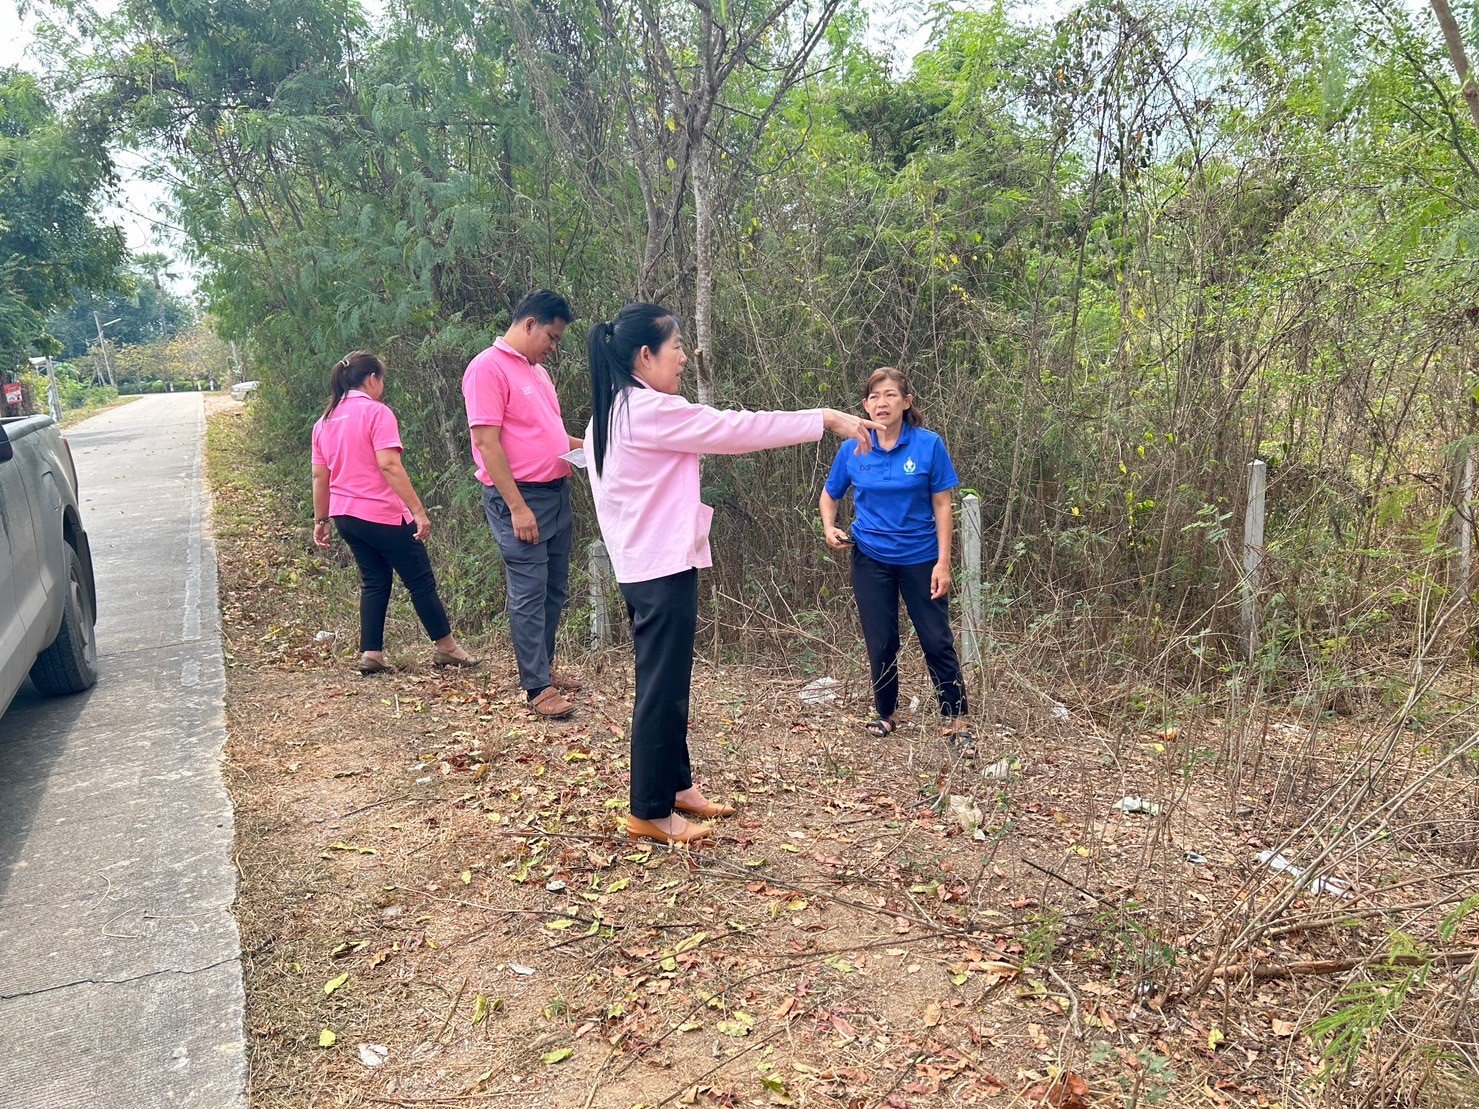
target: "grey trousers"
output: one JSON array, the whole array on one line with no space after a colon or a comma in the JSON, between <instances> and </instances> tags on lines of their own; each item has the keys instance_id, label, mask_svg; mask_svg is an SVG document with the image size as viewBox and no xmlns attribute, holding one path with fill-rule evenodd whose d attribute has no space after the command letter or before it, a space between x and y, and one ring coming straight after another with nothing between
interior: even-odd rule
<instances>
[{"instance_id":1,"label":"grey trousers","mask_svg":"<svg viewBox=\"0 0 1479 1109\"><path fill-rule=\"evenodd\" d=\"M505 565L508 617L523 690L535 691L550 685L557 626L567 598L570 554L573 536L573 516L568 479L553 483L519 483L519 490L538 523L539 541L530 545L515 537L509 506L494 486L483 486L483 501L486 518Z\"/></svg>"}]
</instances>

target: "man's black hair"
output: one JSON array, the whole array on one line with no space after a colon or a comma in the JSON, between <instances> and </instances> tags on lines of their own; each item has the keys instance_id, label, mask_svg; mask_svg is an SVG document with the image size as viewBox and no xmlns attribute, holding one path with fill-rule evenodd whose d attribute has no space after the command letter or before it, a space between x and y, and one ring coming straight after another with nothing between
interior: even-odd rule
<instances>
[{"instance_id":1,"label":"man's black hair","mask_svg":"<svg viewBox=\"0 0 1479 1109\"><path fill-rule=\"evenodd\" d=\"M525 294L513 309L511 322L516 324L532 316L539 325L550 325L558 319L568 324L574 321L575 317L566 298L559 294L547 289L540 289Z\"/></svg>"}]
</instances>

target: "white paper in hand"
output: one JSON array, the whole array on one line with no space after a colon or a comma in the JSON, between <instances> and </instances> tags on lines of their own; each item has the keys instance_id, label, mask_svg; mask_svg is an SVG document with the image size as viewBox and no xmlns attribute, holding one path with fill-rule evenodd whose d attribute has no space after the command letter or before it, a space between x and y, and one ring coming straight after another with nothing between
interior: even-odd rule
<instances>
[{"instance_id":1,"label":"white paper in hand","mask_svg":"<svg viewBox=\"0 0 1479 1109\"><path fill-rule=\"evenodd\" d=\"M581 469L585 469L587 465L585 453L583 447L579 447L559 456L573 466Z\"/></svg>"}]
</instances>

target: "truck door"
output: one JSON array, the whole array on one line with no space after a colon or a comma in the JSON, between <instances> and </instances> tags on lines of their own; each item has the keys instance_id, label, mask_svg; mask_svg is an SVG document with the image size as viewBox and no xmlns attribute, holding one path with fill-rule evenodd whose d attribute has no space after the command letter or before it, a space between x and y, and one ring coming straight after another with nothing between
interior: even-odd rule
<instances>
[{"instance_id":1,"label":"truck door","mask_svg":"<svg viewBox=\"0 0 1479 1109\"><path fill-rule=\"evenodd\" d=\"M28 623L19 606L16 579L21 571L18 559L20 545L30 546L29 534L32 528L29 504L18 459L0 461L0 691L14 689L28 671L36 653L27 639ZM10 453L8 440L4 439L4 429L0 426L0 459Z\"/></svg>"}]
</instances>

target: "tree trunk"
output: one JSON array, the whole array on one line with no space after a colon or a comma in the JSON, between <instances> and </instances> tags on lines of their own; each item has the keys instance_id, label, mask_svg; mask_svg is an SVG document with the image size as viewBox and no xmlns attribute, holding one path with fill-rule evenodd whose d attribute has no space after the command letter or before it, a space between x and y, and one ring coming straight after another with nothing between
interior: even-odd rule
<instances>
[{"instance_id":1,"label":"tree trunk","mask_svg":"<svg viewBox=\"0 0 1479 1109\"><path fill-rule=\"evenodd\" d=\"M1469 77L1470 67L1459 27L1446 0L1429 0L1442 31L1450 57L1461 84L1460 90L1476 126L1479 127L1479 89Z\"/></svg>"},{"instance_id":2,"label":"tree trunk","mask_svg":"<svg viewBox=\"0 0 1479 1109\"><path fill-rule=\"evenodd\" d=\"M714 177L710 160L709 144L705 136L700 136L695 148L692 164L692 179L695 221L695 340L698 351L697 397L700 404L713 404L715 399L716 355L713 343L713 304L714 282L713 247L714 201Z\"/></svg>"}]
</instances>

